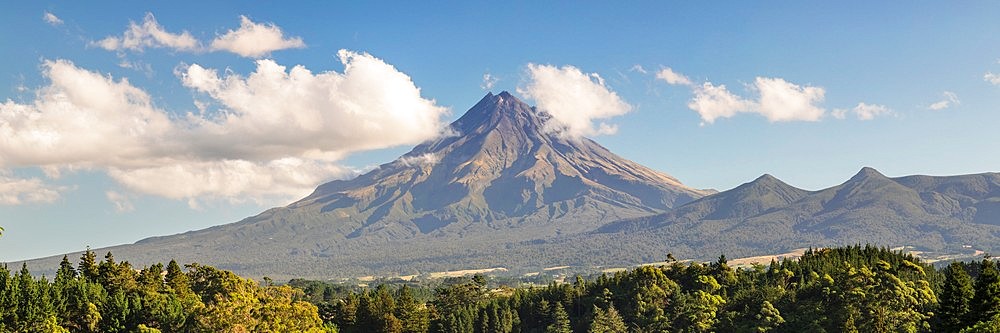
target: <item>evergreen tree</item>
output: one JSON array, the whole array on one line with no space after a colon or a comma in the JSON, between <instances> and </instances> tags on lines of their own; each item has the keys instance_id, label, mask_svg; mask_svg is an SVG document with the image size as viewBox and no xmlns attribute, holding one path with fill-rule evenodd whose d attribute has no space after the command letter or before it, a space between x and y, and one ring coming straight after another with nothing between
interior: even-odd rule
<instances>
[{"instance_id":1,"label":"evergreen tree","mask_svg":"<svg viewBox=\"0 0 1000 333\"><path fill-rule=\"evenodd\" d=\"M171 260L168 264L164 279L166 286L170 287L174 291L178 293L185 293L190 291L190 285L189 278L182 270L179 264L175 260Z\"/></svg>"},{"instance_id":2,"label":"evergreen tree","mask_svg":"<svg viewBox=\"0 0 1000 333\"><path fill-rule=\"evenodd\" d=\"M984 259L981 264L980 272L975 285L975 290L971 305L973 311L970 312L969 323L974 323L988 320L1000 313L1000 274L997 269L996 265L992 260Z\"/></svg>"},{"instance_id":3,"label":"evergreen tree","mask_svg":"<svg viewBox=\"0 0 1000 333\"><path fill-rule=\"evenodd\" d=\"M27 268L26 264L23 264L21 269L14 278L16 294L17 300L16 299L15 318L16 323L13 326L17 332L26 332L37 323L41 323L44 319L43 306L40 302L40 293L37 288L34 280Z\"/></svg>"},{"instance_id":4,"label":"evergreen tree","mask_svg":"<svg viewBox=\"0 0 1000 333\"><path fill-rule=\"evenodd\" d=\"M64 255L60 263L60 267L57 272L55 280L56 284L63 284L67 283L75 278L77 273L72 264L68 259L68 255Z\"/></svg>"},{"instance_id":5,"label":"evergreen tree","mask_svg":"<svg viewBox=\"0 0 1000 333\"><path fill-rule=\"evenodd\" d=\"M409 286L404 285L399 291L398 301L396 307L396 312L395 316L402 322L402 332L409 333L418 333L427 332L429 325L429 318L427 313L423 308L422 304L416 301Z\"/></svg>"},{"instance_id":6,"label":"evergreen tree","mask_svg":"<svg viewBox=\"0 0 1000 333\"><path fill-rule=\"evenodd\" d=\"M98 266L96 255L88 246L86 252L81 256L81 260L79 264L79 273L84 280L88 282L97 282L99 277Z\"/></svg>"},{"instance_id":7,"label":"evergreen tree","mask_svg":"<svg viewBox=\"0 0 1000 333\"><path fill-rule=\"evenodd\" d=\"M593 309L594 315L592 323L587 332L590 333L627 333L627 328L623 320L617 310L611 305L606 311L595 305Z\"/></svg>"},{"instance_id":8,"label":"evergreen tree","mask_svg":"<svg viewBox=\"0 0 1000 333\"><path fill-rule=\"evenodd\" d=\"M553 307L551 313L551 324L547 326L545 332L548 333L572 333L571 325L569 317L562 304L558 302Z\"/></svg>"},{"instance_id":9,"label":"evergreen tree","mask_svg":"<svg viewBox=\"0 0 1000 333\"><path fill-rule=\"evenodd\" d=\"M974 295L973 283L965 268L964 264L958 262L954 262L945 269L945 281L939 299L939 307L936 313L936 320L935 331L947 333L956 332L969 325L966 321L970 311L970 303Z\"/></svg>"}]
</instances>

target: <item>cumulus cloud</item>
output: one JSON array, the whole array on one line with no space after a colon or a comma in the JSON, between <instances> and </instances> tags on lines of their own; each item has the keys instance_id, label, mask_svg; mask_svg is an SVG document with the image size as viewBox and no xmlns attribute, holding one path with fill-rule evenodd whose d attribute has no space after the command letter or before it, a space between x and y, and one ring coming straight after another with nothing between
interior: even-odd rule
<instances>
[{"instance_id":1,"label":"cumulus cloud","mask_svg":"<svg viewBox=\"0 0 1000 333\"><path fill-rule=\"evenodd\" d=\"M953 92L947 91L942 92L943 99L931 104L928 108L932 110L941 110L946 109L954 105L958 105L961 103L957 95Z\"/></svg>"},{"instance_id":2,"label":"cumulus cloud","mask_svg":"<svg viewBox=\"0 0 1000 333\"><path fill-rule=\"evenodd\" d=\"M693 86L693 97L687 106L698 113L702 119L702 124L711 124L719 118L729 118L741 113L755 113L765 117L771 122L804 121L819 121L826 110L816 105L823 101L825 92L820 87L801 86L788 82L780 78L771 78L757 77L751 88L760 95L754 100L743 98L728 91L725 85L715 85L710 82L706 82L699 86Z\"/></svg>"},{"instance_id":3,"label":"cumulus cloud","mask_svg":"<svg viewBox=\"0 0 1000 333\"><path fill-rule=\"evenodd\" d=\"M848 113L854 113L859 120L872 120L877 117L891 115L893 114L892 110L883 105L873 104L869 104L862 102L850 110L846 109L835 109L832 113L833 117L840 119L845 119Z\"/></svg>"},{"instance_id":4,"label":"cumulus cloud","mask_svg":"<svg viewBox=\"0 0 1000 333\"><path fill-rule=\"evenodd\" d=\"M300 37L286 38L279 27L271 23L255 23L245 16L240 16L240 28L236 30L231 30L210 42L212 51L222 50L230 52L246 57L258 58L269 54L274 51L293 48L303 48L307 46Z\"/></svg>"},{"instance_id":5,"label":"cumulus cloud","mask_svg":"<svg viewBox=\"0 0 1000 333\"><path fill-rule=\"evenodd\" d=\"M38 166L67 165L85 167L101 165L129 165L145 159L159 140L171 131L173 126L167 115L153 105L151 97L145 92L133 86L125 79L117 80L77 67L71 62L65 60L43 61L42 72L52 83L38 90L32 104L21 104L8 100L0 105L0 143L0 166Z\"/></svg>"},{"instance_id":6,"label":"cumulus cloud","mask_svg":"<svg viewBox=\"0 0 1000 333\"><path fill-rule=\"evenodd\" d=\"M109 36L92 44L110 51L119 51L128 50L136 52L141 52L148 48L167 48L180 51L197 51L201 49L200 43L187 30L180 33L172 33L165 30L157 21L152 13L147 13L141 24L131 21L127 30L120 36Z\"/></svg>"},{"instance_id":7,"label":"cumulus cloud","mask_svg":"<svg viewBox=\"0 0 1000 333\"><path fill-rule=\"evenodd\" d=\"M341 50L338 55L345 68L344 73L331 72L313 73L301 65L288 69L271 60L258 60L256 71L245 77L231 73L220 77L216 70L204 68L194 63L181 73L184 85L206 94L225 108L226 112L213 119L195 118L198 127L190 141L203 143L202 151L221 153L222 157L249 156L260 158L273 158L290 153L316 159L335 160L350 152L418 143L441 134L446 126L441 120L448 110L420 96L420 91L408 76L382 60L368 54Z\"/></svg>"},{"instance_id":8,"label":"cumulus cloud","mask_svg":"<svg viewBox=\"0 0 1000 333\"><path fill-rule=\"evenodd\" d=\"M483 75L481 87L484 90L491 90L494 86L499 80L498 78L489 73L484 73Z\"/></svg>"},{"instance_id":9,"label":"cumulus cloud","mask_svg":"<svg viewBox=\"0 0 1000 333\"><path fill-rule=\"evenodd\" d=\"M689 86L693 85L692 81L687 77L681 74L674 72L670 67L665 67L656 73L656 78L663 80L672 85L682 85Z\"/></svg>"},{"instance_id":10,"label":"cumulus cloud","mask_svg":"<svg viewBox=\"0 0 1000 333\"><path fill-rule=\"evenodd\" d=\"M44 183L41 179L35 178L24 179L13 177L6 171L0 170L0 205L17 205L37 203L50 203L59 199L66 188L49 185Z\"/></svg>"},{"instance_id":11,"label":"cumulus cloud","mask_svg":"<svg viewBox=\"0 0 1000 333\"><path fill-rule=\"evenodd\" d=\"M988 72L984 74L984 80L994 85L1000 85L1000 74L997 74L992 72Z\"/></svg>"},{"instance_id":12,"label":"cumulus cloud","mask_svg":"<svg viewBox=\"0 0 1000 333\"><path fill-rule=\"evenodd\" d=\"M47 23L53 26L58 26L64 24L63 20L58 17L50 12L46 11L43 14L43 20Z\"/></svg>"},{"instance_id":13,"label":"cumulus cloud","mask_svg":"<svg viewBox=\"0 0 1000 333\"><path fill-rule=\"evenodd\" d=\"M695 87L693 93L694 95L688 105L689 108L697 112L702 119L702 126L706 123L710 124L719 118L728 118L734 116L740 112L752 112L755 108L755 102L744 99L728 91L725 85L714 86L711 82L706 82L699 86Z\"/></svg>"},{"instance_id":14,"label":"cumulus cloud","mask_svg":"<svg viewBox=\"0 0 1000 333\"><path fill-rule=\"evenodd\" d=\"M633 108L607 86L602 78L594 73L585 73L573 66L558 67L549 65L527 64L529 80L526 86L516 89L521 94L536 101L538 109L551 115L552 119L546 124L547 130L558 132L567 137L574 138L590 135L612 134L616 132L616 127L602 122L595 126L594 121L625 114Z\"/></svg>"},{"instance_id":15,"label":"cumulus cloud","mask_svg":"<svg viewBox=\"0 0 1000 333\"><path fill-rule=\"evenodd\" d=\"M788 82L780 78L772 78L756 77L754 86L760 95L757 112L764 116L771 122L790 121L819 121L826 110L816 105L824 100L825 90L819 87L801 86Z\"/></svg>"},{"instance_id":16,"label":"cumulus cloud","mask_svg":"<svg viewBox=\"0 0 1000 333\"><path fill-rule=\"evenodd\" d=\"M315 74L300 65L289 70L270 60L260 60L256 71L245 77L230 72L220 77L217 71L192 64L179 71L183 85L207 95L209 102L202 104L203 112L175 118L156 106L148 94L127 81L83 69L66 60L44 61L42 69L50 84L37 90L34 100L24 104L8 100L0 105L0 168L39 167L52 179L63 170L85 169L103 171L131 192L188 200L194 206L198 201L215 199L268 201L301 197L324 181L353 174L336 162L350 152L421 142L439 136L446 127L441 119L448 111L422 96L409 77L372 55L343 51L339 53L345 68L344 73L330 72ZM24 188L47 188L35 180L12 180L7 177L5 183L15 183ZM8 191L18 202L31 201L19 191ZM109 193L108 200L121 203L122 196ZM54 198L51 190L32 198Z\"/></svg>"}]
</instances>

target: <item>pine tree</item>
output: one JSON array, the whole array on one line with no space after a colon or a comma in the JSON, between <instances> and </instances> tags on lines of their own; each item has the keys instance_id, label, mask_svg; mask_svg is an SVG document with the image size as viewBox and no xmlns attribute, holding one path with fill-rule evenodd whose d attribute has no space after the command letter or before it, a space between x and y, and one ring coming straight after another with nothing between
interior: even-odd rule
<instances>
[{"instance_id":1,"label":"pine tree","mask_svg":"<svg viewBox=\"0 0 1000 333\"><path fill-rule=\"evenodd\" d=\"M81 260L78 271L81 276L85 281L92 282L97 282L99 277L98 265L96 259L96 255L88 246L86 252L81 256Z\"/></svg>"},{"instance_id":2,"label":"pine tree","mask_svg":"<svg viewBox=\"0 0 1000 333\"><path fill-rule=\"evenodd\" d=\"M15 331L26 332L34 323L41 323L44 319L42 306L39 302L40 295L35 282L32 276L28 270L26 264L23 264L21 269L14 278L18 291L16 295L17 298L15 312L16 318Z\"/></svg>"},{"instance_id":3,"label":"pine tree","mask_svg":"<svg viewBox=\"0 0 1000 333\"><path fill-rule=\"evenodd\" d=\"M190 286L189 277L183 272L178 264L175 260L171 260L168 264L165 277L165 284L178 294L186 293L190 291Z\"/></svg>"},{"instance_id":4,"label":"pine tree","mask_svg":"<svg viewBox=\"0 0 1000 333\"><path fill-rule=\"evenodd\" d=\"M64 255L60 264L60 267L57 272L55 280L56 284L63 284L75 278L77 273L72 264L68 259L68 256Z\"/></svg>"},{"instance_id":5,"label":"pine tree","mask_svg":"<svg viewBox=\"0 0 1000 333\"><path fill-rule=\"evenodd\" d=\"M421 304L416 301L413 296L411 290L408 286L404 285L399 291L398 301L396 308L396 316L402 323L402 332L410 333L427 332L429 325L429 318L427 312L422 308Z\"/></svg>"},{"instance_id":6,"label":"pine tree","mask_svg":"<svg viewBox=\"0 0 1000 333\"><path fill-rule=\"evenodd\" d=\"M957 332L972 323L967 323L966 320L970 310L970 303L974 295L974 291L972 281L963 264L956 262L949 265L945 270L945 280L939 300L939 307L936 313L937 317L935 331L947 333L952 332Z\"/></svg>"},{"instance_id":7,"label":"pine tree","mask_svg":"<svg viewBox=\"0 0 1000 333\"><path fill-rule=\"evenodd\" d=\"M568 315L561 303L557 302L553 308L551 314L551 322L553 323L546 327L546 333L570 333L572 332L570 320Z\"/></svg>"},{"instance_id":8,"label":"pine tree","mask_svg":"<svg viewBox=\"0 0 1000 333\"><path fill-rule=\"evenodd\" d=\"M588 333L627 333L627 328L623 320L617 310L612 305L606 310L600 308L595 305L593 310L594 312L594 318L588 331Z\"/></svg>"},{"instance_id":9,"label":"pine tree","mask_svg":"<svg viewBox=\"0 0 1000 333\"><path fill-rule=\"evenodd\" d=\"M992 260L984 259L981 265L981 270L976 282L974 296L971 304L972 312L970 312L970 318L969 323L974 323L988 320L994 316L1000 314L1000 273L998 273L996 265Z\"/></svg>"}]
</instances>

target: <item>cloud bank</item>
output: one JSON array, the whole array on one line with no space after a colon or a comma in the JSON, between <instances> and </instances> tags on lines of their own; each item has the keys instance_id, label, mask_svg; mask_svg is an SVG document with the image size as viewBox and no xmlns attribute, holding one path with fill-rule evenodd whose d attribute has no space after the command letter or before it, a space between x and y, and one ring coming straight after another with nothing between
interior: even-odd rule
<instances>
[{"instance_id":1,"label":"cloud bank","mask_svg":"<svg viewBox=\"0 0 1000 333\"><path fill-rule=\"evenodd\" d=\"M83 69L66 60L43 61L42 69L50 84L38 89L32 102L23 104L9 100L0 105L0 169L39 167L54 178L63 170L101 170L131 192L188 200L195 206L198 200L264 201L293 199L309 193L319 183L353 173L335 162L352 152L421 142L441 134L445 126L441 119L448 111L420 95L420 90L407 75L369 54L341 51L339 57L345 68L344 73L330 72L315 74L300 65L289 69L270 60L259 60L257 70L245 77L230 72L220 77L215 70L192 64L179 73L182 83L208 100L201 102L205 112L177 117L156 106L148 94L127 81ZM58 189L45 186L39 179L15 179L0 172L1 203L50 202L58 198ZM113 196L117 203L123 196Z\"/></svg>"},{"instance_id":2,"label":"cloud bank","mask_svg":"<svg viewBox=\"0 0 1000 333\"><path fill-rule=\"evenodd\" d=\"M573 66L558 67L549 65L529 64L527 65L528 81L526 86L517 88L518 93L535 101L538 109L551 115L552 119L546 125L547 129L571 138L615 133L618 129L613 125L602 122L595 126L594 121L622 115L632 110L632 106L627 103L606 85L603 79L595 73L585 73Z\"/></svg>"}]
</instances>

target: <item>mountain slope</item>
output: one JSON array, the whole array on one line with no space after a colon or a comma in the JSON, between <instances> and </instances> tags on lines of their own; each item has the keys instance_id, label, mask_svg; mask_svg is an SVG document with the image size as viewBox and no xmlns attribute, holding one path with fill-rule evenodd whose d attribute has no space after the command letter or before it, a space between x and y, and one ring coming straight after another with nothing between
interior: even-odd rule
<instances>
[{"instance_id":1,"label":"mountain slope","mask_svg":"<svg viewBox=\"0 0 1000 333\"><path fill-rule=\"evenodd\" d=\"M354 276L373 274L402 274L493 265L532 264L533 259L518 251L546 248L552 239L585 233L613 221L661 213L711 193L687 187L674 178L618 156L587 138L571 138L544 130L550 117L505 92L487 95L452 125L450 135L420 145L400 158L356 178L322 184L312 194L288 206L272 209L243 221L177 235L145 239L135 244L111 248L117 257L139 264L175 258L183 262L201 262L249 276L291 277L296 276L321 277Z\"/></svg>"}]
</instances>

